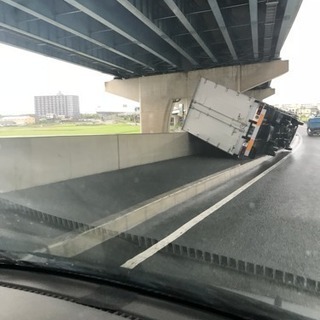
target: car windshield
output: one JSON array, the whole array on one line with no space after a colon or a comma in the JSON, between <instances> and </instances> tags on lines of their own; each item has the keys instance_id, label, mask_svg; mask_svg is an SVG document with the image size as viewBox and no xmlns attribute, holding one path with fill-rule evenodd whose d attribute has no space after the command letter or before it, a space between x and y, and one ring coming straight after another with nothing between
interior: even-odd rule
<instances>
[{"instance_id":1,"label":"car windshield","mask_svg":"<svg viewBox=\"0 0 320 320\"><path fill-rule=\"evenodd\" d=\"M0 64L1 68L0 125L0 264L39 266L62 272L72 272L120 282L128 285L209 303L213 288L222 288L231 293L270 304L276 308L319 319L320 309L320 225L317 171L320 158L320 98L316 76L320 71L316 34L320 4L318 0L227 0L158 1L114 0L110 1L60 0L52 1L30 0L0 0Z\"/></svg>"}]
</instances>

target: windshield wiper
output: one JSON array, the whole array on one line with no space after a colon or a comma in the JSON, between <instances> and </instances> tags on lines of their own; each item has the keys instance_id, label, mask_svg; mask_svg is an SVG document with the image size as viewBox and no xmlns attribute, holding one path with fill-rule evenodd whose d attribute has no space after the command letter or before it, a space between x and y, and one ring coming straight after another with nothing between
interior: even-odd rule
<instances>
[{"instance_id":1,"label":"windshield wiper","mask_svg":"<svg viewBox=\"0 0 320 320\"><path fill-rule=\"evenodd\" d=\"M58 270L62 272L67 271L73 271L74 267L74 263L64 258L53 256L48 253L37 252L25 251L18 251L0 250L0 267L17 267L38 269L45 270Z\"/></svg>"},{"instance_id":2,"label":"windshield wiper","mask_svg":"<svg viewBox=\"0 0 320 320\"><path fill-rule=\"evenodd\" d=\"M5 264L9 265L7 264L13 265L18 261L10 255L11 254L5 253L4 253L2 249L0 252L0 263L1 265Z\"/></svg>"},{"instance_id":3,"label":"windshield wiper","mask_svg":"<svg viewBox=\"0 0 320 320\"><path fill-rule=\"evenodd\" d=\"M44 254L40 253L39 254L34 252L18 251L0 250L0 266L31 266L35 264L35 262L30 260L29 262L28 257L31 256L48 259L48 256Z\"/></svg>"}]
</instances>

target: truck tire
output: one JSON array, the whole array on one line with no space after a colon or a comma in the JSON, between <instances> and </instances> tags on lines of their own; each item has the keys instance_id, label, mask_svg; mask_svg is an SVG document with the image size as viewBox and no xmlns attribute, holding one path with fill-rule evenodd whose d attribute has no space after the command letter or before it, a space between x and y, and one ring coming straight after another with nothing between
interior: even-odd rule
<instances>
[{"instance_id":1,"label":"truck tire","mask_svg":"<svg viewBox=\"0 0 320 320\"><path fill-rule=\"evenodd\" d=\"M308 137L309 135L310 137L313 136L312 129L311 131L308 127L307 130Z\"/></svg>"},{"instance_id":2,"label":"truck tire","mask_svg":"<svg viewBox=\"0 0 320 320\"><path fill-rule=\"evenodd\" d=\"M255 147L252 147L251 152L250 150L249 157L250 159L254 159L256 155L257 151Z\"/></svg>"}]
</instances>

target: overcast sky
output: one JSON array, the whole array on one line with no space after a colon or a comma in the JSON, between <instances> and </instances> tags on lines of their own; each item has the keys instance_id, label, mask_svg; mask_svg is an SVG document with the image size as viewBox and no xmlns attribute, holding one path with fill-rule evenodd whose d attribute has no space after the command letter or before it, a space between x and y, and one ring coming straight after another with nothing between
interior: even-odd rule
<instances>
[{"instance_id":1,"label":"overcast sky","mask_svg":"<svg viewBox=\"0 0 320 320\"><path fill-rule=\"evenodd\" d=\"M66 94L79 95L80 101L80 109L81 113L94 113L98 107L107 108L112 111L121 109L124 104L133 109L139 103L106 93L104 89L104 83L113 79L113 76L61 61L30 52L5 45L0 44L0 86L1 90L0 101L0 114L9 114L34 113L34 96L39 95L54 95L60 92Z\"/></svg>"},{"instance_id":2,"label":"overcast sky","mask_svg":"<svg viewBox=\"0 0 320 320\"><path fill-rule=\"evenodd\" d=\"M0 114L34 113L34 95L44 95L61 93L79 95L81 112L95 112L99 106L103 108L120 108L124 104L135 107L136 103L105 93L104 88L104 82L111 80L111 76L74 65L4 45L0 44L0 69L1 73L0 80L1 91L0 102ZM319 76L320 72L319 56L320 50L318 35L320 28L319 24L320 0L304 0L295 22L281 51L281 58L289 60L289 72L282 76L272 81L271 86L276 89L276 94L266 100L269 104L288 103L316 103L320 102Z\"/></svg>"},{"instance_id":3,"label":"overcast sky","mask_svg":"<svg viewBox=\"0 0 320 320\"><path fill-rule=\"evenodd\" d=\"M300 10L281 52L281 59L289 59L289 72L282 76L272 81L271 86L276 89L276 94L266 100L269 104L286 103L320 103L320 98L319 81L320 69L319 56L320 46L318 36L320 29L320 22L318 14L320 11L320 0L303 0Z\"/></svg>"}]
</instances>

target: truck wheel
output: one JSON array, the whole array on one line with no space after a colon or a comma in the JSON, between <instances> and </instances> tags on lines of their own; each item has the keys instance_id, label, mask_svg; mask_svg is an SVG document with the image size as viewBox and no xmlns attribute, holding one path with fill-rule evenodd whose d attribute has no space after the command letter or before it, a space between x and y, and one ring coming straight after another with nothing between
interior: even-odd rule
<instances>
[{"instance_id":1,"label":"truck wheel","mask_svg":"<svg viewBox=\"0 0 320 320\"><path fill-rule=\"evenodd\" d=\"M308 127L307 132L308 136L313 136L313 133L312 132Z\"/></svg>"},{"instance_id":2,"label":"truck wheel","mask_svg":"<svg viewBox=\"0 0 320 320\"><path fill-rule=\"evenodd\" d=\"M270 142L268 142L265 146L264 150L264 154L272 156L275 156L276 155L275 150L275 148L274 143Z\"/></svg>"},{"instance_id":3,"label":"truck wheel","mask_svg":"<svg viewBox=\"0 0 320 320\"><path fill-rule=\"evenodd\" d=\"M255 147L252 147L251 152L250 150L249 157L250 159L254 159L256 155L256 151L257 152Z\"/></svg>"}]
</instances>

